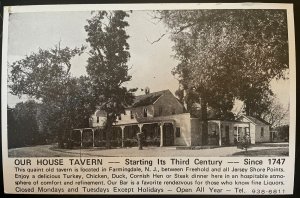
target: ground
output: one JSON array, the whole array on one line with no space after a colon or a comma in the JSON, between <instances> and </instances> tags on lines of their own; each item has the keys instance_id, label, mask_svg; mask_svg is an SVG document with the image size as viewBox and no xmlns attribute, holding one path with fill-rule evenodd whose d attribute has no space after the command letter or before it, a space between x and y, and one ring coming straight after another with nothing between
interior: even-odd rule
<instances>
[{"instance_id":1,"label":"ground","mask_svg":"<svg viewBox=\"0 0 300 198\"><path fill-rule=\"evenodd\" d=\"M127 148L103 149L104 148L65 149L61 149L57 148L57 145L42 145L38 146L9 149L8 153L9 157L87 157L91 156L106 157L225 157L256 156L254 157L263 156L288 156L289 151L289 147L288 143L266 143L262 144L257 144L250 147L247 152L244 150L238 149L236 146L220 147L208 149L187 149L172 147L144 147L143 150L138 150L138 147Z\"/></svg>"}]
</instances>

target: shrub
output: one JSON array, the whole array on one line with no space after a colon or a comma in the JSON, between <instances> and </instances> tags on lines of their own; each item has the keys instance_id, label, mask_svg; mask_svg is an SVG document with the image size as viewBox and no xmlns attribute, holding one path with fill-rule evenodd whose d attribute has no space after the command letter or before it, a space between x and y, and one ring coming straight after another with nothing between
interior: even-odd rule
<instances>
[{"instance_id":1,"label":"shrub","mask_svg":"<svg viewBox=\"0 0 300 198\"><path fill-rule=\"evenodd\" d=\"M110 142L112 147L120 147L121 145L122 144L120 139L116 139L118 140L111 140L111 142Z\"/></svg>"},{"instance_id":2,"label":"shrub","mask_svg":"<svg viewBox=\"0 0 300 198\"><path fill-rule=\"evenodd\" d=\"M160 138L156 138L158 137L154 138L143 140L143 146L155 146L159 147L160 145Z\"/></svg>"},{"instance_id":3,"label":"shrub","mask_svg":"<svg viewBox=\"0 0 300 198\"><path fill-rule=\"evenodd\" d=\"M138 145L137 139L127 139L125 140L124 141L124 146L127 147L133 147Z\"/></svg>"},{"instance_id":4,"label":"shrub","mask_svg":"<svg viewBox=\"0 0 300 198\"><path fill-rule=\"evenodd\" d=\"M237 147L241 149L245 149L247 153L247 150L250 146L251 143L249 135L244 135L240 141L237 145Z\"/></svg>"},{"instance_id":5,"label":"shrub","mask_svg":"<svg viewBox=\"0 0 300 198\"><path fill-rule=\"evenodd\" d=\"M105 147L106 145L106 141L105 140L101 140L99 141L95 141L95 146L98 147Z\"/></svg>"}]
</instances>

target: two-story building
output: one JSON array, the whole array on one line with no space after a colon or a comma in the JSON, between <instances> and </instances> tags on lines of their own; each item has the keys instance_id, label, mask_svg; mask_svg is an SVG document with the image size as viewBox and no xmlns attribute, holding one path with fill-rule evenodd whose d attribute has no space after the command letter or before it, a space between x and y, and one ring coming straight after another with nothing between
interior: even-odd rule
<instances>
[{"instance_id":1,"label":"two-story building","mask_svg":"<svg viewBox=\"0 0 300 198\"><path fill-rule=\"evenodd\" d=\"M190 129L191 127L190 114L185 112L184 106L177 99L169 90L166 90L150 93L147 89L144 95L136 96L132 105L126 108L123 114L118 115L114 126L116 133L112 135L113 139L117 138L121 138L122 142L122 146L126 146L126 141L131 141L135 139L138 132L143 132L145 144L152 145L166 146L177 145L191 145L191 138ZM104 113L100 110L95 112L91 117L90 124L91 128L99 127L99 128L103 127L106 119Z\"/></svg>"},{"instance_id":2,"label":"two-story building","mask_svg":"<svg viewBox=\"0 0 300 198\"><path fill-rule=\"evenodd\" d=\"M144 137L144 145L155 146L202 146L202 130L203 122L197 118L191 118L190 114L185 112L185 108L169 90L165 90L151 93L147 88L144 95L136 96L132 105L125 108L124 113L118 115L113 127L111 138L113 145L125 147L137 145L137 133L142 132ZM211 120L208 121L208 145L233 145L240 141L246 133L251 139L251 143L262 142L267 142L269 139L269 126L267 123L249 116L241 116L237 121ZM81 133L77 133L77 139L81 140L81 145L94 146L105 145L106 137L106 132L103 128L106 120L106 114L103 110L98 110L90 117L90 128L84 129L75 129L73 135L76 135L76 131Z\"/></svg>"}]
</instances>

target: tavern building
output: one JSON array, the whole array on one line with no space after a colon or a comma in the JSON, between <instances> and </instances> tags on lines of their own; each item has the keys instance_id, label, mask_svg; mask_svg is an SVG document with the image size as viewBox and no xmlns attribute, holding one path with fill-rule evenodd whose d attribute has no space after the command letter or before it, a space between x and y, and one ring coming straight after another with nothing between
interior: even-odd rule
<instances>
[{"instance_id":1,"label":"tavern building","mask_svg":"<svg viewBox=\"0 0 300 198\"><path fill-rule=\"evenodd\" d=\"M144 95L136 96L132 105L126 108L123 114L118 115L114 124L110 140L113 147L126 147L137 146L137 133L143 132L143 146L202 146L202 122L197 118L191 118L190 113L186 112L184 106L178 100L169 90L165 90L151 93L147 87ZM258 142L268 142L270 139L269 124L262 120L249 116L242 116L235 121L213 120L208 120L208 144L221 146L228 145L233 145L240 141L242 137L246 134L250 137L252 145ZM98 147L105 146L106 136L104 128L106 119L106 114L103 110L98 110L90 117L89 128L79 129L74 129L71 134L71 139L80 146L89 146Z\"/></svg>"}]
</instances>

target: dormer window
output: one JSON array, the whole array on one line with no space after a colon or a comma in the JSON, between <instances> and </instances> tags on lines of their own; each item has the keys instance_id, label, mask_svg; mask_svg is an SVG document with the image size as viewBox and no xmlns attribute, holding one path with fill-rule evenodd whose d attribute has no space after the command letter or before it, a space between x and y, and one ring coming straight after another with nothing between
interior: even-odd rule
<instances>
[{"instance_id":1,"label":"dormer window","mask_svg":"<svg viewBox=\"0 0 300 198\"><path fill-rule=\"evenodd\" d=\"M143 114L145 118L146 116L147 118L147 108L144 108Z\"/></svg>"}]
</instances>

